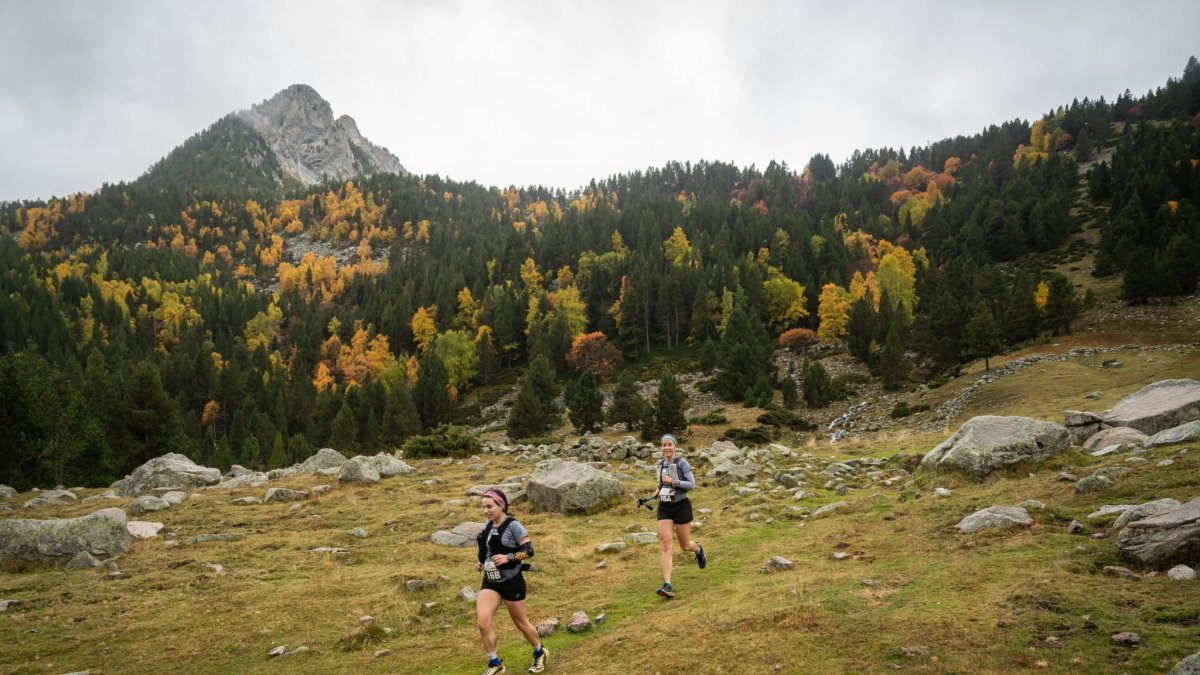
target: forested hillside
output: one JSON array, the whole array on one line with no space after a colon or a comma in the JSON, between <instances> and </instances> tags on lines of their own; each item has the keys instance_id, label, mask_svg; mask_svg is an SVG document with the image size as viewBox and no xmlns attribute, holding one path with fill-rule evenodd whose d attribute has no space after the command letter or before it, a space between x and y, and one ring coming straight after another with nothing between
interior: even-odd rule
<instances>
[{"instance_id":1,"label":"forested hillside","mask_svg":"<svg viewBox=\"0 0 1200 675\"><path fill-rule=\"evenodd\" d=\"M802 166L739 167L719 162L679 163L607 177L574 192L536 187L498 189L438 178L382 174L273 199L255 191L229 198L229 187L174 165L142 180L44 202L0 203L0 340L0 409L8 444L0 459L0 482L14 486L108 483L150 458L175 450L209 466L284 466L326 444L348 452L375 452L442 423L483 424L478 391L502 382L508 388L532 361L549 363L548 384L618 377L617 356L604 356L610 344L625 363L691 343L718 369L709 386L727 400L768 401L772 390L820 382L819 360L788 384L771 366L774 348L843 344L890 388L943 378L967 360L989 356L1048 331L1067 332L1087 298L1046 265L1081 252L1064 246L1079 223L1072 216L1082 163L1115 144L1111 162L1097 162L1084 177L1090 198L1103 209L1095 275L1122 275L1127 301L1194 293L1200 273L1195 244L1200 241L1200 66L1193 57L1181 77L1142 97L1074 101L1031 123L1011 121L921 148L862 150L839 166L819 153Z\"/></svg>"}]
</instances>

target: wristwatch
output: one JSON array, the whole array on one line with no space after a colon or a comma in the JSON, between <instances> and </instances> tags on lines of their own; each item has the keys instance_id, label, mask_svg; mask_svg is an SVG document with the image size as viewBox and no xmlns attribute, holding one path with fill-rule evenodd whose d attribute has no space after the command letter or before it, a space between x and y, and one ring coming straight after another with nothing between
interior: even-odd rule
<instances>
[{"instance_id":1,"label":"wristwatch","mask_svg":"<svg viewBox=\"0 0 1200 675\"><path fill-rule=\"evenodd\" d=\"M514 554L510 552L510 553L507 554L507 560L512 563L516 559Z\"/></svg>"}]
</instances>

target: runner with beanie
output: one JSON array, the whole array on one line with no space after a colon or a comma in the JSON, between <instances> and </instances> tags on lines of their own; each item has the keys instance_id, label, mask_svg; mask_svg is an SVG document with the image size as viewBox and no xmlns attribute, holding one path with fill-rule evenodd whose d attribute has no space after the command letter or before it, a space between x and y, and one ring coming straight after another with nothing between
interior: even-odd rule
<instances>
[{"instance_id":1,"label":"runner with beanie","mask_svg":"<svg viewBox=\"0 0 1200 675\"><path fill-rule=\"evenodd\" d=\"M661 560L664 583L656 591L658 595L668 599L675 596L672 584L673 558L672 543L672 528L678 538L681 549L695 553L698 566L702 569L706 568L707 561L703 546L690 538L693 512L688 492L696 487L693 470L685 459L677 455L678 443L674 434L664 434L661 441L662 460L658 464L659 485L653 496L658 500L657 521L657 531L661 546Z\"/></svg>"}]
</instances>

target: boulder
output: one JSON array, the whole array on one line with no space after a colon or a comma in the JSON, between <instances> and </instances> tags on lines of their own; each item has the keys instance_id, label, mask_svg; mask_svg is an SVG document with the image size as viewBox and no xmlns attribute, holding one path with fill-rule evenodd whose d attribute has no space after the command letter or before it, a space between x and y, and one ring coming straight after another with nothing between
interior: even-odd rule
<instances>
[{"instance_id":1,"label":"boulder","mask_svg":"<svg viewBox=\"0 0 1200 675\"><path fill-rule=\"evenodd\" d=\"M449 531L436 531L431 536L432 540L439 545L461 548L470 548L476 546L476 540L479 534L484 528L486 524L479 522L463 522Z\"/></svg>"},{"instance_id":2,"label":"boulder","mask_svg":"<svg viewBox=\"0 0 1200 675\"><path fill-rule=\"evenodd\" d=\"M133 537L128 532L126 512L117 508L107 508L79 518L37 520L29 519L14 519L0 520L0 560L15 558L44 562L66 562L83 550L95 555L109 557L129 551Z\"/></svg>"},{"instance_id":3,"label":"boulder","mask_svg":"<svg viewBox=\"0 0 1200 675\"><path fill-rule=\"evenodd\" d=\"M381 477L388 477L403 474L415 473L416 469L394 456L382 452L372 456L365 456L360 458L367 462L378 472Z\"/></svg>"},{"instance_id":4,"label":"boulder","mask_svg":"<svg viewBox=\"0 0 1200 675\"><path fill-rule=\"evenodd\" d=\"M1200 440L1200 420L1196 420L1158 432L1144 441L1145 447L1153 447L1186 442L1196 440Z\"/></svg>"},{"instance_id":5,"label":"boulder","mask_svg":"<svg viewBox=\"0 0 1200 675\"><path fill-rule=\"evenodd\" d=\"M70 491L54 489L42 491L35 497L26 501L22 507L26 509L35 508L47 505L56 505L76 502L77 496Z\"/></svg>"},{"instance_id":6,"label":"boulder","mask_svg":"<svg viewBox=\"0 0 1200 675\"><path fill-rule=\"evenodd\" d=\"M1149 437L1140 431L1129 427L1113 427L1100 430L1083 441L1082 446L1085 451L1092 452L1116 445L1118 449L1138 447Z\"/></svg>"},{"instance_id":7,"label":"boulder","mask_svg":"<svg viewBox=\"0 0 1200 675\"><path fill-rule=\"evenodd\" d=\"M158 532L163 528L163 523L159 522L141 521L128 521L126 526L131 535L136 538L143 539L148 539L156 537Z\"/></svg>"},{"instance_id":8,"label":"boulder","mask_svg":"<svg viewBox=\"0 0 1200 675\"><path fill-rule=\"evenodd\" d=\"M1016 507L992 506L967 516L954 526L958 531L965 533L972 533L987 529L998 529L1016 527L1027 527L1033 524L1033 519L1024 508Z\"/></svg>"},{"instance_id":9,"label":"boulder","mask_svg":"<svg viewBox=\"0 0 1200 675\"><path fill-rule=\"evenodd\" d=\"M15 489L9 486L5 485L0 485L0 500L7 500L12 499L16 497L18 493Z\"/></svg>"},{"instance_id":10,"label":"boulder","mask_svg":"<svg viewBox=\"0 0 1200 675\"><path fill-rule=\"evenodd\" d=\"M1160 569L1195 561L1200 555L1200 498L1196 498L1173 509L1131 522L1120 531L1117 538L1117 544L1123 556L1144 566Z\"/></svg>"},{"instance_id":11,"label":"boulder","mask_svg":"<svg viewBox=\"0 0 1200 675\"><path fill-rule=\"evenodd\" d=\"M142 495L133 501L129 507L130 513L135 516L139 516L145 513L157 511L165 509L169 507L170 503L161 498L150 495Z\"/></svg>"},{"instance_id":12,"label":"boulder","mask_svg":"<svg viewBox=\"0 0 1200 675\"><path fill-rule=\"evenodd\" d=\"M1183 504L1177 500L1169 498L1164 498L1133 506L1121 513L1112 525L1112 531L1118 532L1130 523L1145 518L1179 508Z\"/></svg>"},{"instance_id":13,"label":"boulder","mask_svg":"<svg viewBox=\"0 0 1200 675\"><path fill-rule=\"evenodd\" d=\"M762 571L767 572L785 571L793 569L795 564L792 560L787 559L780 556L774 556L770 558L762 569Z\"/></svg>"},{"instance_id":14,"label":"boulder","mask_svg":"<svg viewBox=\"0 0 1200 675\"><path fill-rule=\"evenodd\" d=\"M374 483L380 481L380 474L372 462L367 458L359 456L347 460L342 464L338 477L340 482L367 483Z\"/></svg>"},{"instance_id":15,"label":"boulder","mask_svg":"<svg viewBox=\"0 0 1200 675\"><path fill-rule=\"evenodd\" d=\"M1173 379L1154 383L1123 399L1112 408L1100 413L1106 425L1131 427L1149 435L1196 420L1200 420L1200 381L1192 379Z\"/></svg>"},{"instance_id":16,"label":"boulder","mask_svg":"<svg viewBox=\"0 0 1200 675\"><path fill-rule=\"evenodd\" d=\"M556 513L582 512L589 513L601 510L625 493L625 489L618 478L609 473L585 464L565 462L546 470L535 472L530 478L527 491L528 497L537 508Z\"/></svg>"},{"instance_id":17,"label":"boulder","mask_svg":"<svg viewBox=\"0 0 1200 675\"><path fill-rule=\"evenodd\" d=\"M1079 444L1085 439L1103 429L1103 420L1096 414L1084 411L1073 411L1069 410L1064 413L1064 425L1068 430L1072 444Z\"/></svg>"},{"instance_id":18,"label":"boulder","mask_svg":"<svg viewBox=\"0 0 1200 675\"><path fill-rule=\"evenodd\" d=\"M284 488L273 488L268 490L263 500L264 505L265 504L302 501L308 499L308 492Z\"/></svg>"},{"instance_id":19,"label":"boulder","mask_svg":"<svg viewBox=\"0 0 1200 675\"><path fill-rule=\"evenodd\" d=\"M246 472L235 476L212 487L221 488L256 487L266 483L270 480L268 474L260 472Z\"/></svg>"},{"instance_id":20,"label":"boulder","mask_svg":"<svg viewBox=\"0 0 1200 675\"><path fill-rule=\"evenodd\" d=\"M1200 675L1200 651L1197 651L1178 662L1166 675Z\"/></svg>"},{"instance_id":21,"label":"boulder","mask_svg":"<svg viewBox=\"0 0 1200 675\"><path fill-rule=\"evenodd\" d=\"M1041 461L1067 448L1070 441L1067 429L1060 425L1027 417L979 416L969 420L948 439L931 450L922 458L920 466L927 469L958 470L977 477L983 477L996 470L1024 462Z\"/></svg>"},{"instance_id":22,"label":"boulder","mask_svg":"<svg viewBox=\"0 0 1200 675\"><path fill-rule=\"evenodd\" d=\"M184 455L176 453L169 453L160 457L150 460L137 468L128 476L120 482L119 494L123 496L137 496L148 493L158 487L203 487L220 483L222 475L219 469L200 466Z\"/></svg>"},{"instance_id":23,"label":"boulder","mask_svg":"<svg viewBox=\"0 0 1200 675\"><path fill-rule=\"evenodd\" d=\"M296 467L296 473L302 473L315 472L322 469L335 468L339 468L345 462L347 458L339 452L331 448L322 448Z\"/></svg>"}]
</instances>

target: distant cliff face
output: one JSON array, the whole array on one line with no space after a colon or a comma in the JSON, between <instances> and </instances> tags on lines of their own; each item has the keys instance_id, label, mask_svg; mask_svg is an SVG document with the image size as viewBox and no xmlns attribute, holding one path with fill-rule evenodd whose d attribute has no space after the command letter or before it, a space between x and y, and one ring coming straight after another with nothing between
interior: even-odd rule
<instances>
[{"instance_id":1,"label":"distant cliff face","mask_svg":"<svg viewBox=\"0 0 1200 675\"><path fill-rule=\"evenodd\" d=\"M396 157L385 148L375 145L361 135L353 119L344 115L335 120L330 105L311 87L299 83L289 87L267 100L237 114L237 118L243 120L261 135L276 156L283 172L308 187L329 180L345 180L356 175L383 172L403 174L408 173Z\"/></svg>"},{"instance_id":2,"label":"distant cliff face","mask_svg":"<svg viewBox=\"0 0 1200 675\"><path fill-rule=\"evenodd\" d=\"M250 109L227 115L208 128L190 138L149 169L139 181L174 188L195 189L222 194L278 195L288 190L308 187L328 181L344 181L354 176L389 172L403 174L409 173L387 149L374 145L360 134L354 121L348 115L335 119L329 104L311 87L299 84L291 86Z\"/></svg>"}]
</instances>

